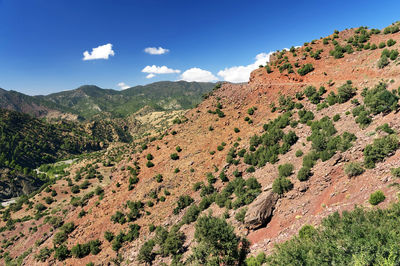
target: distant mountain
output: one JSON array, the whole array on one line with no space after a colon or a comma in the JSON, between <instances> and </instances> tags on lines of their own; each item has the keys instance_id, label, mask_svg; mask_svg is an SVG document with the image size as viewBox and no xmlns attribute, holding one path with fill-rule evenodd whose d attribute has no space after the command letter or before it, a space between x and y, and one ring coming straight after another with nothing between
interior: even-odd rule
<instances>
[{"instance_id":1,"label":"distant mountain","mask_svg":"<svg viewBox=\"0 0 400 266\"><path fill-rule=\"evenodd\" d=\"M0 88L0 108L26 113L38 117L64 117L68 115L73 119L80 118L86 120L97 118L109 117L113 118L118 117L125 117L136 112L145 106L149 106L156 110L162 111L179 110L191 108L202 101L202 95L214 89L215 83L190 82L180 81L176 82L166 81L140 86L136 86L122 91L118 91L110 89L105 89L92 85L85 85L73 90L56 93L48 95L30 96L14 91L7 91Z\"/></svg>"},{"instance_id":2,"label":"distant mountain","mask_svg":"<svg viewBox=\"0 0 400 266\"><path fill-rule=\"evenodd\" d=\"M7 91L0 88L0 108L21 112L33 115L36 117L41 117L46 116L50 113L58 112L62 112L53 102L49 102L43 99L26 95L15 91ZM63 110L64 113L67 110Z\"/></svg>"}]
</instances>

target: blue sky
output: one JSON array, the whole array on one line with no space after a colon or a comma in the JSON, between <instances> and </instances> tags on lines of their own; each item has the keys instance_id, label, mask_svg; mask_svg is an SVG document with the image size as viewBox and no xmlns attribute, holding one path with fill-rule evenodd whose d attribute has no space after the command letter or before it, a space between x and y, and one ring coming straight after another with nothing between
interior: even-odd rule
<instances>
[{"instance_id":1,"label":"blue sky","mask_svg":"<svg viewBox=\"0 0 400 266\"><path fill-rule=\"evenodd\" d=\"M278 1L204 0L200 1L112 0L0 0L0 87L9 90L16 90L30 95L45 94L72 89L84 84L94 84L104 88L118 89L125 86L131 86L163 80L216 80L243 81L250 69L262 61L266 61L267 53L331 34L336 29L340 30L364 25L376 28L382 28L400 19L400 1L394 1ZM168 49L164 54L153 55L145 52L145 48L150 47ZM88 52L86 58L91 60L84 60L84 51ZM93 55L92 48L100 47ZM98 57L105 58L109 59L92 59Z\"/></svg>"}]
</instances>

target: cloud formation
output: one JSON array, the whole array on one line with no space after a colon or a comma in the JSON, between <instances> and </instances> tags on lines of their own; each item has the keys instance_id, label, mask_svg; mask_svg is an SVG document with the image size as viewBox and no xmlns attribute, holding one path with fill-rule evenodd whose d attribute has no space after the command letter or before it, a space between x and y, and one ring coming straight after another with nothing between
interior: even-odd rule
<instances>
[{"instance_id":1,"label":"cloud formation","mask_svg":"<svg viewBox=\"0 0 400 266\"><path fill-rule=\"evenodd\" d=\"M144 73L161 74L167 74L178 73L182 72L180 70L176 70L169 68L166 66L159 66L153 65L151 66L147 66L141 71Z\"/></svg>"},{"instance_id":2,"label":"cloud formation","mask_svg":"<svg viewBox=\"0 0 400 266\"><path fill-rule=\"evenodd\" d=\"M124 90L129 88L131 87L123 82L121 82L116 85L119 86L121 90Z\"/></svg>"},{"instance_id":3,"label":"cloud formation","mask_svg":"<svg viewBox=\"0 0 400 266\"><path fill-rule=\"evenodd\" d=\"M190 82L194 81L201 82L210 82L218 80L219 79L215 76L209 71L194 67L195 68L191 68L182 73L181 78L181 80L189 81Z\"/></svg>"},{"instance_id":4,"label":"cloud formation","mask_svg":"<svg viewBox=\"0 0 400 266\"><path fill-rule=\"evenodd\" d=\"M169 49L167 49L160 47L156 48L158 47L148 47L144 49L145 52L152 55L159 55L164 54L169 52Z\"/></svg>"},{"instance_id":5,"label":"cloud formation","mask_svg":"<svg viewBox=\"0 0 400 266\"><path fill-rule=\"evenodd\" d=\"M83 54L84 57L83 58L84 61L90 60L103 59L108 59L110 55L111 56L114 56L115 54L115 53L112 49L112 44L108 43L109 44L102 45L95 48L93 48L91 53L88 52L90 51L85 51Z\"/></svg>"},{"instance_id":6,"label":"cloud formation","mask_svg":"<svg viewBox=\"0 0 400 266\"><path fill-rule=\"evenodd\" d=\"M272 52L268 53L262 53L258 54L255 58L255 63L244 66L234 66L229 68L225 68L225 69L218 72L218 76L222 77L224 81L227 81L235 83L243 82L247 82L249 80L250 74L251 72L259 67L259 65L265 65L267 61L268 63L270 56L274 53Z\"/></svg>"},{"instance_id":7,"label":"cloud formation","mask_svg":"<svg viewBox=\"0 0 400 266\"><path fill-rule=\"evenodd\" d=\"M151 78L155 77L155 74L151 73L146 76L147 79L151 79Z\"/></svg>"}]
</instances>

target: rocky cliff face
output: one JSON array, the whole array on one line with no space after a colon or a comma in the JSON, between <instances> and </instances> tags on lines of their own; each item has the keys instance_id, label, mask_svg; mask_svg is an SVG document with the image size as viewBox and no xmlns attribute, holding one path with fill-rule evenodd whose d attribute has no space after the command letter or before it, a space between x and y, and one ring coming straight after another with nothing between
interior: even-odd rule
<instances>
[{"instance_id":1,"label":"rocky cliff face","mask_svg":"<svg viewBox=\"0 0 400 266\"><path fill-rule=\"evenodd\" d=\"M74 222L76 227L65 242L67 248L96 239L101 241L101 252L80 258L69 257L63 262L55 260L53 252L41 262L34 257L43 249L52 247L58 230L50 231L51 225L44 223L44 217L19 223L18 227L24 235L11 243L10 257L14 258L21 255L31 242L32 252L23 259L27 265L50 264L84 265L92 261L104 265L113 260L118 260L113 243L104 239L104 231L109 231L117 235L121 230L127 233L130 227L125 223L113 222L111 217L118 211L127 214L129 210L128 201L141 201L145 203L140 210L141 215L133 222L141 227L139 237L131 242L125 241L119 251L125 264L138 265L138 253L143 243L156 235L149 225L171 227L181 222L189 207L175 212L179 196L190 196L199 207L207 197L215 197L202 214L212 211L213 216L225 217L235 228L236 234L250 239L250 254L260 251L272 252L274 244L290 239L305 224L318 225L324 217L337 211L352 210L357 204L369 208L368 198L371 193L379 189L386 195L386 200L379 206L384 207L397 199L398 180L394 179L389 170L400 167L400 152L395 150L386 156L372 168L352 178L344 171L349 162L363 163L365 159L364 150L366 146L390 134L377 128L386 124L397 133L400 129L399 116L395 111L368 114L370 122L362 125L350 112L365 103L364 87L372 88L382 81L387 84L387 92L396 91L400 85L400 70L399 59L389 59L389 63L383 68L377 67L384 48L370 49L392 38L396 43L386 49L393 50L400 48L400 32L392 34L370 34L367 41L362 43L356 42L363 31L353 29L331 35L327 38L313 41L302 47L275 55L270 65L255 70L251 75L249 83L240 85L225 83L197 107L185 113L186 121L174 124L161 137L145 140L135 145L126 145L110 148L98 157L87 158L72 165L69 170L71 180L79 174L83 177L89 163L104 178L90 179L89 189L73 193L68 186L69 181L65 179L57 181L50 189L57 192L56 201L47 205L42 198L50 196L43 191L30 201L46 205L54 216L60 216L66 222ZM301 111L312 111L312 121L331 121L336 131L331 138L348 134L354 137L346 148L337 148L325 158L316 160L308 177L302 182L296 177L304 164L303 157L315 151L317 145L310 139L316 126L303 121L304 115ZM285 136L293 132L298 138L287 147L283 145L285 141L278 140L280 149L274 163L256 164L252 167L246 160L257 148L255 135L260 136L269 130L267 124L286 113L289 108L292 112L288 122L280 127ZM231 183L241 176L247 181L253 176L261 186L248 184L241 187L248 192L254 188L246 197L252 199L253 192L257 196L253 202L245 200L243 205L237 203L239 192L229 195L230 203L216 204L228 183L224 178L212 179L219 176L222 170ZM195 222L180 224L180 230L185 236L182 251L182 260L188 258L196 245L195 234ZM294 166L288 178L292 186L278 196L272 185L281 174L278 165L289 164ZM343 85L357 90L351 92L351 100L328 104L329 95L333 92L337 98ZM308 86L325 87L318 94L318 104L314 103L316 94L300 95ZM157 255L154 259L154 264L171 263L173 257ZM11 215L13 219L35 214L33 209L19 211ZM103 194L84 196L98 186L104 190ZM17 234L16 231L4 231L3 236L6 240ZM88 198L85 204L72 204L77 197ZM305 64L311 64L313 70L302 76ZM238 215L246 207L247 211L243 223ZM42 224L34 233L28 228ZM156 254L161 252L158 246L153 249ZM81 186L80 178L72 182ZM32 245L39 239L40 245ZM207 193L207 186L213 190ZM111 160L111 165L103 164Z\"/></svg>"}]
</instances>

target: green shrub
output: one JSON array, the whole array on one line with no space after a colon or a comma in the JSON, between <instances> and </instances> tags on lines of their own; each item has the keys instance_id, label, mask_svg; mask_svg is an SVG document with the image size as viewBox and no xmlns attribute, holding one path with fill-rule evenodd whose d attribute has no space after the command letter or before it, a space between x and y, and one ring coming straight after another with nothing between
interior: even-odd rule
<instances>
[{"instance_id":1,"label":"green shrub","mask_svg":"<svg viewBox=\"0 0 400 266\"><path fill-rule=\"evenodd\" d=\"M333 116L333 121L336 122L340 119L340 115L338 114L337 114Z\"/></svg>"},{"instance_id":2,"label":"green shrub","mask_svg":"<svg viewBox=\"0 0 400 266\"><path fill-rule=\"evenodd\" d=\"M66 245L60 245L59 247L55 249L55 251L54 258L60 261L63 261L69 257L70 257L70 251L67 247Z\"/></svg>"},{"instance_id":3,"label":"green shrub","mask_svg":"<svg viewBox=\"0 0 400 266\"><path fill-rule=\"evenodd\" d=\"M392 110L397 110L398 96L387 90L387 84L383 83L380 83L372 89L366 91L364 101L365 105L371 110L373 114L386 113L390 112Z\"/></svg>"},{"instance_id":4,"label":"green shrub","mask_svg":"<svg viewBox=\"0 0 400 266\"><path fill-rule=\"evenodd\" d=\"M379 191L376 191L370 195L369 202L372 205L377 205L385 200L385 198L386 198L384 194L381 190L377 190Z\"/></svg>"},{"instance_id":5,"label":"green shrub","mask_svg":"<svg viewBox=\"0 0 400 266\"><path fill-rule=\"evenodd\" d=\"M236 213L235 218L238 222L244 223L245 216L247 211L247 208L242 208L241 210Z\"/></svg>"},{"instance_id":6,"label":"green shrub","mask_svg":"<svg viewBox=\"0 0 400 266\"><path fill-rule=\"evenodd\" d=\"M396 135L389 135L382 138L375 139L373 143L366 146L363 153L364 153L364 159L365 167L369 168L373 168L375 167L375 163L383 161L385 157L389 156L392 153L398 149L399 145L399 143Z\"/></svg>"},{"instance_id":7,"label":"green shrub","mask_svg":"<svg viewBox=\"0 0 400 266\"><path fill-rule=\"evenodd\" d=\"M171 159L174 160L178 160L179 159L179 155L176 153L172 153L170 156Z\"/></svg>"},{"instance_id":8,"label":"green shrub","mask_svg":"<svg viewBox=\"0 0 400 266\"><path fill-rule=\"evenodd\" d=\"M235 127L234 130L235 133L239 133L240 132L239 128Z\"/></svg>"},{"instance_id":9,"label":"green shrub","mask_svg":"<svg viewBox=\"0 0 400 266\"><path fill-rule=\"evenodd\" d=\"M357 89L353 87L351 81L348 81L347 83L343 85L338 88L337 101L339 103L344 103L346 102L353 97L356 93L356 91Z\"/></svg>"},{"instance_id":10,"label":"green shrub","mask_svg":"<svg viewBox=\"0 0 400 266\"><path fill-rule=\"evenodd\" d=\"M400 176L400 167L396 168L392 168L391 170L391 174L395 177L399 178Z\"/></svg>"},{"instance_id":11,"label":"green shrub","mask_svg":"<svg viewBox=\"0 0 400 266\"><path fill-rule=\"evenodd\" d=\"M352 177L360 175L365 171L363 167L362 167L360 163L356 162L352 162L345 165L345 173L349 176L347 177Z\"/></svg>"},{"instance_id":12,"label":"green shrub","mask_svg":"<svg viewBox=\"0 0 400 266\"><path fill-rule=\"evenodd\" d=\"M297 177L300 181L304 181L308 180L308 179L311 175L311 169L307 167L302 167L299 171L297 175Z\"/></svg>"},{"instance_id":13,"label":"green shrub","mask_svg":"<svg viewBox=\"0 0 400 266\"><path fill-rule=\"evenodd\" d=\"M177 202L177 207L175 208L173 212L174 214L178 214L181 210L192 204L194 202L193 198L192 198L188 195L183 195L185 196L180 196Z\"/></svg>"},{"instance_id":14,"label":"green shrub","mask_svg":"<svg viewBox=\"0 0 400 266\"><path fill-rule=\"evenodd\" d=\"M196 204L192 204L194 205L190 206L185 214L182 218L182 222L186 224L189 224L196 221L198 216L200 213L200 209Z\"/></svg>"},{"instance_id":15,"label":"green shrub","mask_svg":"<svg viewBox=\"0 0 400 266\"><path fill-rule=\"evenodd\" d=\"M300 157L304 154L302 150L297 150L295 154L296 157Z\"/></svg>"},{"instance_id":16,"label":"green shrub","mask_svg":"<svg viewBox=\"0 0 400 266\"><path fill-rule=\"evenodd\" d=\"M313 65L311 64L306 64L304 65L300 68L298 70L299 75L302 76L303 76L313 71L314 69Z\"/></svg>"},{"instance_id":17,"label":"green shrub","mask_svg":"<svg viewBox=\"0 0 400 266\"><path fill-rule=\"evenodd\" d=\"M387 46L390 47L396 44L396 41L392 40L394 39L389 39L387 42Z\"/></svg>"},{"instance_id":18,"label":"green shrub","mask_svg":"<svg viewBox=\"0 0 400 266\"><path fill-rule=\"evenodd\" d=\"M123 224L127 221L126 220L125 214L119 211L118 211L113 215L111 217L111 221L113 221L113 223L118 223Z\"/></svg>"},{"instance_id":19,"label":"green shrub","mask_svg":"<svg viewBox=\"0 0 400 266\"><path fill-rule=\"evenodd\" d=\"M277 194L281 195L289 191L293 188L293 185L289 179L283 177L279 177L274 180L272 188L273 192L277 193Z\"/></svg>"},{"instance_id":20,"label":"green shrub","mask_svg":"<svg viewBox=\"0 0 400 266\"><path fill-rule=\"evenodd\" d=\"M154 158L152 154L149 153L149 155L148 153L146 157L148 161L149 159L149 161L153 159Z\"/></svg>"},{"instance_id":21,"label":"green shrub","mask_svg":"<svg viewBox=\"0 0 400 266\"><path fill-rule=\"evenodd\" d=\"M400 206L398 202L395 205L386 209L378 209L368 210L357 207L352 211L343 211L341 215L337 212L324 219L317 230L308 225L306 230L300 229L299 236L294 237L290 240L278 245L275 245L273 254L267 258L267 265L359 265L383 265L385 261L389 264L395 265L399 257L399 252L396 248L400 231L399 210ZM368 250L364 247L368 242Z\"/></svg>"},{"instance_id":22,"label":"green shrub","mask_svg":"<svg viewBox=\"0 0 400 266\"><path fill-rule=\"evenodd\" d=\"M234 233L234 228L223 219L210 216L203 216L199 218L195 227L195 239L198 245L193 248L193 253L190 259L195 265L236 265L234 264L242 265L246 252L244 248L242 252L239 248L240 242L239 237ZM246 247L246 245L242 245L241 246Z\"/></svg>"},{"instance_id":23,"label":"green shrub","mask_svg":"<svg viewBox=\"0 0 400 266\"><path fill-rule=\"evenodd\" d=\"M387 56L386 55L382 55L378 61L377 65L379 69L382 69L389 64L389 61Z\"/></svg>"},{"instance_id":24,"label":"green shrub","mask_svg":"<svg viewBox=\"0 0 400 266\"><path fill-rule=\"evenodd\" d=\"M52 250L47 247L43 248L39 251L39 253L35 255L35 259L36 261L45 262L50 256L52 252Z\"/></svg>"},{"instance_id":25,"label":"green shrub","mask_svg":"<svg viewBox=\"0 0 400 266\"><path fill-rule=\"evenodd\" d=\"M265 253L261 252L255 257L252 256L246 259L245 264L247 266L263 266L266 261L266 257Z\"/></svg>"},{"instance_id":26,"label":"green shrub","mask_svg":"<svg viewBox=\"0 0 400 266\"><path fill-rule=\"evenodd\" d=\"M294 166L291 164L287 163L285 164L279 165L278 167L279 177L287 177L293 174L293 172Z\"/></svg>"},{"instance_id":27,"label":"green shrub","mask_svg":"<svg viewBox=\"0 0 400 266\"><path fill-rule=\"evenodd\" d=\"M155 179L157 183L159 183L163 182L163 176L161 174L157 174L154 178Z\"/></svg>"},{"instance_id":28,"label":"green shrub","mask_svg":"<svg viewBox=\"0 0 400 266\"><path fill-rule=\"evenodd\" d=\"M109 231L105 231L104 236L105 239L109 242L111 242L114 238L115 237L113 233Z\"/></svg>"},{"instance_id":29,"label":"green shrub","mask_svg":"<svg viewBox=\"0 0 400 266\"><path fill-rule=\"evenodd\" d=\"M154 260L155 254L153 253L153 249L155 245L155 241L153 240L148 240L142 245L139 251L138 258L137 256L138 261L142 263L146 263L151 265L152 261Z\"/></svg>"}]
</instances>

